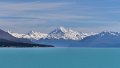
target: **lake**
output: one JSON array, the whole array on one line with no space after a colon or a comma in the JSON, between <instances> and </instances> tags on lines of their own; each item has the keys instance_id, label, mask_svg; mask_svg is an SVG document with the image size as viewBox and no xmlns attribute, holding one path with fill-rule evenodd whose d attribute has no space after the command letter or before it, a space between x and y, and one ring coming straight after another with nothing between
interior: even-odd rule
<instances>
[{"instance_id":1,"label":"lake","mask_svg":"<svg viewBox=\"0 0 120 68\"><path fill-rule=\"evenodd\" d=\"M120 49L118 48L0 48L0 68L120 68Z\"/></svg>"}]
</instances>

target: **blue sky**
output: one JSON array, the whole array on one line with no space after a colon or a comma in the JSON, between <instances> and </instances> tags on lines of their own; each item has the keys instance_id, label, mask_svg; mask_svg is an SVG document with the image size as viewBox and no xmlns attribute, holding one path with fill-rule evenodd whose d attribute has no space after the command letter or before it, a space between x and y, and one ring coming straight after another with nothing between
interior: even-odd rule
<instances>
[{"instance_id":1,"label":"blue sky","mask_svg":"<svg viewBox=\"0 0 120 68\"><path fill-rule=\"evenodd\" d=\"M58 27L63 26L67 28L71 28L78 31L89 32L98 32L106 30L115 31L119 31L120 33L120 1L118 0L0 0L0 28L4 29L5 30L12 30L12 31L21 33L30 31L31 30L39 31L44 32L49 32L55 28Z\"/></svg>"}]
</instances>

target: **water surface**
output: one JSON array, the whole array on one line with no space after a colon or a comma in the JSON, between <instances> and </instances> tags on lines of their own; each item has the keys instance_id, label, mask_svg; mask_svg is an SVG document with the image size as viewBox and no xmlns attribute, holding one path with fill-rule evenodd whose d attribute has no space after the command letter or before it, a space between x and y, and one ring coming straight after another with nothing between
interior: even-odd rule
<instances>
[{"instance_id":1,"label":"water surface","mask_svg":"<svg viewBox=\"0 0 120 68\"><path fill-rule=\"evenodd\" d=\"M1 48L0 51L0 68L120 68L120 49L118 48L112 48L114 49L107 48L109 49L102 48L98 49L97 47L97 49L93 48Z\"/></svg>"}]
</instances>

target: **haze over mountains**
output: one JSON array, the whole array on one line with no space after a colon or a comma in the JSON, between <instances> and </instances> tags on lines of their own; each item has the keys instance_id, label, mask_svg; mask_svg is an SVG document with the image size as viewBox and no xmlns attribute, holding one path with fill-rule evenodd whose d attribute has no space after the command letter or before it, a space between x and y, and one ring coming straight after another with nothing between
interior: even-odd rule
<instances>
[{"instance_id":1,"label":"haze over mountains","mask_svg":"<svg viewBox=\"0 0 120 68\"><path fill-rule=\"evenodd\" d=\"M95 33L91 32L91 33L78 32L71 29L67 29L63 27L60 27L52 31L48 34L39 32L36 32L32 31L27 34L21 34L9 32L8 33L17 38L21 38L28 39L35 43L40 44L52 45L58 47L120 47L120 34L119 32L105 31L104 31L100 33Z\"/></svg>"}]
</instances>

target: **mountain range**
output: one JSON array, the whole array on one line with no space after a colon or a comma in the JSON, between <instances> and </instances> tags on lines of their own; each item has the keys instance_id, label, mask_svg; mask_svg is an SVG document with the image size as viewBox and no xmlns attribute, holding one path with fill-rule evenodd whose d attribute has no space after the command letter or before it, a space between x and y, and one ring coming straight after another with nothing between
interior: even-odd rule
<instances>
[{"instance_id":1,"label":"mountain range","mask_svg":"<svg viewBox=\"0 0 120 68\"><path fill-rule=\"evenodd\" d=\"M23 38L31 40L35 40L46 39L53 39L60 40L58 39L71 40L80 40L88 36L94 35L97 34L92 32L90 33L78 32L71 29L67 29L63 27L60 27L55 29L49 33L48 34L34 31L31 31L26 34L22 34L16 33L9 31L8 32L8 33L17 38Z\"/></svg>"},{"instance_id":2,"label":"mountain range","mask_svg":"<svg viewBox=\"0 0 120 68\"><path fill-rule=\"evenodd\" d=\"M30 40L35 43L39 44L52 45L56 47L120 47L120 33L118 32L108 31L104 31L99 33L95 33L91 32L90 33L78 32L71 29L67 29L63 27L58 27L60 28L57 28L49 33L48 34L39 32L32 31L27 34L25 34L13 33L9 31L8 33L17 38L21 38Z\"/></svg>"},{"instance_id":3,"label":"mountain range","mask_svg":"<svg viewBox=\"0 0 120 68\"><path fill-rule=\"evenodd\" d=\"M84 39L80 41L76 44L76 47L120 47L120 33L118 32L106 31L104 31L100 33L92 36L87 37ZM75 47L73 45L70 47Z\"/></svg>"},{"instance_id":4,"label":"mountain range","mask_svg":"<svg viewBox=\"0 0 120 68\"><path fill-rule=\"evenodd\" d=\"M37 44L27 39L23 38L17 38L13 36L7 32L4 31L0 29L0 47L54 47L50 45Z\"/></svg>"}]
</instances>

